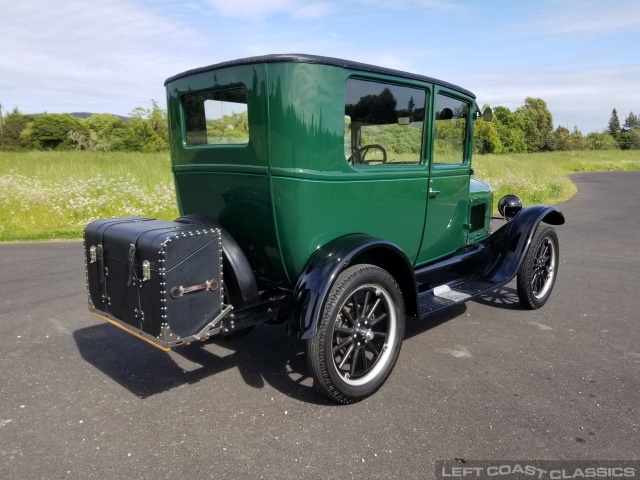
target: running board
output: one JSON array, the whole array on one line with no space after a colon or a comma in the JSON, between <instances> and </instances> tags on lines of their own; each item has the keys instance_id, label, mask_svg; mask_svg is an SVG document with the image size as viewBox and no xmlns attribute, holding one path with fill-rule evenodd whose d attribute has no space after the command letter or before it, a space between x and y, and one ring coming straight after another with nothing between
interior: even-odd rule
<instances>
[{"instance_id":1,"label":"running board","mask_svg":"<svg viewBox=\"0 0 640 480\"><path fill-rule=\"evenodd\" d=\"M471 279L454 284L447 284L441 285L427 291L420 293L418 298L420 318L422 320L438 311L466 301L472 298L503 285L505 282L493 282L480 279Z\"/></svg>"}]
</instances>

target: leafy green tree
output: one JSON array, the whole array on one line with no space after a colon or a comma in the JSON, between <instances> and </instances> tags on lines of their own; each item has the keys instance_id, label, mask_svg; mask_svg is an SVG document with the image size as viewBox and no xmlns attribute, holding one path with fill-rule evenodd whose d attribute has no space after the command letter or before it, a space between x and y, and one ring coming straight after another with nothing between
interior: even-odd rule
<instances>
[{"instance_id":1,"label":"leafy green tree","mask_svg":"<svg viewBox=\"0 0 640 480\"><path fill-rule=\"evenodd\" d=\"M493 153L495 154L502 153L503 147L496 123L484 121L482 118L475 121L474 136L474 152L482 154L489 153Z\"/></svg>"},{"instance_id":2,"label":"leafy green tree","mask_svg":"<svg viewBox=\"0 0 640 480\"><path fill-rule=\"evenodd\" d=\"M524 106L517 109L516 112L522 115L524 120L524 131L527 144L527 150L530 152L544 151L547 147L547 142L553 130L553 119L545 101L539 98L526 97Z\"/></svg>"},{"instance_id":3,"label":"leafy green tree","mask_svg":"<svg viewBox=\"0 0 640 480\"><path fill-rule=\"evenodd\" d=\"M637 130L640 129L640 116L636 115L631 111L625 120L622 130L624 132L629 132L633 130Z\"/></svg>"},{"instance_id":4,"label":"leafy green tree","mask_svg":"<svg viewBox=\"0 0 640 480\"><path fill-rule=\"evenodd\" d=\"M128 128L124 121L118 117L108 114L94 114L85 121L88 129L95 134L95 137L98 144L102 145L102 149L107 150L120 150L124 148L124 140L126 136Z\"/></svg>"},{"instance_id":5,"label":"leafy green tree","mask_svg":"<svg viewBox=\"0 0 640 480\"><path fill-rule=\"evenodd\" d=\"M612 137L617 140L619 137L621 132L621 128L620 123L616 109L614 108L612 111L611 118L610 118L607 130Z\"/></svg>"},{"instance_id":6,"label":"leafy green tree","mask_svg":"<svg viewBox=\"0 0 640 480\"><path fill-rule=\"evenodd\" d=\"M640 129L633 129L628 131L621 133L619 139L620 148L625 150L630 149L640 149Z\"/></svg>"},{"instance_id":7,"label":"leafy green tree","mask_svg":"<svg viewBox=\"0 0 640 480\"><path fill-rule=\"evenodd\" d=\"M118 117L108 114L94 114L85 120L85 125L87 129L87 134L75 131L69 132L69 137L74 143L75 148L80 149L105 151L116 150L122 150L125 146L124 140L127 133L127 125Z\"/></svg>"},{"instance_id":8,"label":"leafy green tree","mask_svg":"<svg viewBox=\"0 0 640 480\"><path fill-rule=\"evenodd\" d=\"M586 143L585 138L577 127L574 127L574 129L570 136L570 144L571 150L582 150L586 149Z\"/></svg>"},{"instance_id":9,"label":"leafy green tree","mask_svg":"<svg viewBox=\"0 0 640 480\"><path fill-rule=\"evenodd\" d=\"M502 145L501 153L522 153L527 151L527 146L524 129L525 121L524 117L519 113L515 112L511 112L507 107L499 106L494 109L494 116L493 120Z\"/></svg>"},{"instance_id":10,"label":"leafy green tree","mask_svg":"<svg viewBox=\"0 0 640 480\"><path fill-rule=\"evenodd\" d=\"M549 150L556 151L581 150L585 148L586 146L585 140L580 131L576 128L571 132L563 126L558 126L556 130L554 130L548 143Z\"/></svg>"},{"instance_id":11,"label":"leafy green tree","mask_svg":"<svg viewBox=\"0 0 640 480\"><path fill-rule=\"evenodd\" d=\"M596 132L592 132L587 135L585 139L586 148L590 150L610 150L617 149L618 145L616 141L608 132L605 131L600 133Z\"/></svg>"},{"instance_id":12,"label":"leafy green tree","mask_svg":"<svg viewBox=\"0 0 640 480\"><path fill-rule=\"evenodd\" d=\"M84 134L89 133L83 120L79 119L68 114L42 114L36 116L32 121L28 123L21 133L21 141L25 141L27 145L40 150L51 150L55 149L59 150L70 149L73 147L73 142L69 136L69 132L74 131Z\"/></svg>"},{"instance_id":13,"label":"leafy green tree","mask_svg":"<svg viewBox=\"0 0 640 480\"><path fill-rule=\"evenodd\" d=\"M169 138L167 114L165 110L161 109L155 101L151 99L152 105L152 109L147 109L140 107L135 108L129 115L131 119L128 124L128 128L123 139L123 148L127 150L146 152L155 152L168 150L169 146Z\"/></svg>"},{"instance_id":14,"label":"leafy green tree","mask_svg":"<svg viewBox=\"0 0 640 480\"><path fill-rule=\"evenodd\" d=\"M245 143L248 139L249 135L248 116L247 112L240 112L229 115L225 115L221 118L217 119L210 119L206 120L207 128L207 136L214 141L211 143Z\"/></svg>"},{"instance_id":15,"label":"leafy green tree","mask_svg":"<svg viewBox=\"0 0 640 480\"><path fill-rule=\"evenodd\" d=\"M5 150L17 150L29 147L21 137L21 133L26 127L29 122L33 120L34 116L32 115L23 115L16 106L9 114L3 117L3 136L1 148Z\"/></svg>"},{"instance_id":16,"label":"leafy green tree","mask_svg":"<svg viewBox=\"0 0 640 480\"><path fill-rule=\"evenodd\" d=\"M562 126L558 126L553 132L549 141L548 146L549 150L554 151L570 150L570 131L566 127Z\"/></svg>"},{"instance_id":17,"label":"leafy green tree","mask_svg":"<svg viewBox=\"0 0 640 480\"><path fill-rule=\"evenodd\" d=\"M397 113L396 111L397 101L389 88L385 88L379 95L368 95L361 97L355 105L351 104L347 105L345 109L345 114L350 116L353 119L357 119L372 124L389 124L397 122Z\"/></svg>"}]
</instances>

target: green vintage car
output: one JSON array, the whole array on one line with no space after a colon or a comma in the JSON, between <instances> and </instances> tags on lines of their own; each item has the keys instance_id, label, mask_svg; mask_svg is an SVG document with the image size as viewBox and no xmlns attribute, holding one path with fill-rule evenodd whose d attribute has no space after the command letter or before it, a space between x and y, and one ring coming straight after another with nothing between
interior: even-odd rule
<instances>
[{"instance_id":1,"label":"green vintage car","mask_svg":"<svg viewBox=\"0 0 640 480\"><path fill-rule=\"evenodd\" d=\"M480 115L474 95L461 87L429 77L340 59L294 54L247 58L190 70L166 80L172 163L181 217L174 225L190 226L203 232L221 232L221 258L210 258L223 269L218 278L191 287L173 286L174 297L204 298L220 283L223 302L206 318L178 335L171 331L172 316L188 315L177 309L155 321L149 311L143 322L125 321L90 301L93 312L165 349L218 335L237 334L259 322L285 323L291 335L306 340L309 366L319 389L336 402L351 403L371 395L384 383L399 356L406 320L427 322L433 313L497 288L517 277L518 295L525 308L536 309L547 302L557 276L559 247L553 226L565 223L557 208L540 206L524 208L516 196L504 197L499 208L508 223L491 233L492 191L489 185L472 178L473 123ZM87 244L88 264L100 265L102 250L92 257ZM130 252L130 273L142 267ZM153 261L140 276L153 279ZM152 332L148 324L158 321L162 329ZM145 307L138 300L135 319Z\"/></svg>"}]
</instances>

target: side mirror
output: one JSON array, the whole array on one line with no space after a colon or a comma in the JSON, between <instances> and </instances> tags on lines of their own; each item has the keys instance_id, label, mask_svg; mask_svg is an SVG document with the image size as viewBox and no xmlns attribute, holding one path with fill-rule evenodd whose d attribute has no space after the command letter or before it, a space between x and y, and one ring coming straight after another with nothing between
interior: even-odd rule
<instances>
[{"instance_id":1,"label":"side mirror","mask_svg":"<svg viewBox=\"0 0 640 480\"><path fill-rule=\"evenodd\" d=\"M482 115L482 119L487 122L491 122L493 118L493 112L491 108L489 107L487 107L483 110Z\"/></svg>"}]
</instances>

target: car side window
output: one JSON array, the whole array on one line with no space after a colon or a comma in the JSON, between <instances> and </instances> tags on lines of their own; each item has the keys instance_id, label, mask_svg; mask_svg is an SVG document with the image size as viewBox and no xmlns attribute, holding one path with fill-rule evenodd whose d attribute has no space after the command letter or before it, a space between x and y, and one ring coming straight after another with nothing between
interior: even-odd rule
<instances>
[{"instance_id":1,"label":"car side window","mask_svg":"<svg viewBox=\"0 0 640 480\"><path fill-rule=\"evenodd\" d=\"M188 96L183 99L183 107L185 123L185 140L187 145L246 145L249 140L249 129L247 109L247 93L244 87L227 89Z\"/></svg>"},{"instance_id":2,"label":"car side window","mask_svg":"<svg viewBox=\"0 0 640 480\"><path fill-rule=\"evenodd\" d=\"M345 108L345 157L351 165L374 165L417 164L421 161L427 91L417 88L354 78L346 81Z\"/></svg>"},{"instance_id":3,"label":"car side window","mask_svg":"<svg viewBox=\"0 0 640 480\"><path fill-rule=\"evenodd\" d=\"M465 141L467 137L469 106L467 102L439 93L436 97L434 152L433 162L436 164L457 164L464 163L465 159Z\"/></svg>"}]
</instances>

